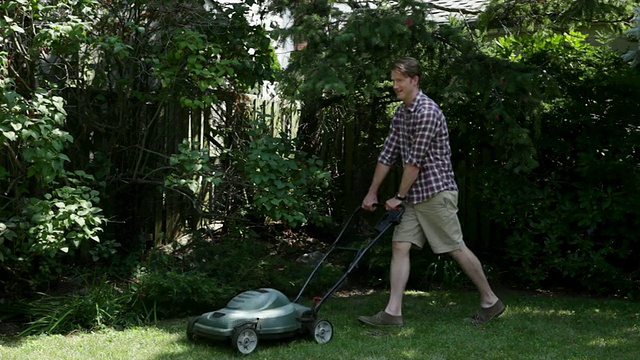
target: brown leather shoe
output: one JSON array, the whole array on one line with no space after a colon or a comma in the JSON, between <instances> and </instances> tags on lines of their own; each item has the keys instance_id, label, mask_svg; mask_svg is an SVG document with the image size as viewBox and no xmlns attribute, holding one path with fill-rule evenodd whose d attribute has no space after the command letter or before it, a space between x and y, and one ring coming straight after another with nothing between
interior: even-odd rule
<instances>
[{"instance_id":1,"label":"brown leather shoe","mask_svg":"<svg viewBox=\"0 0 640 360\"><path fill-rule=\"evenodd\" d=\"M394 316L389 314L384 311L381 311L376 314L372 316L362 316L358 317L358 321L365 324L376 326L403 326L403 316Z\"/></svg>"}]
</instances>

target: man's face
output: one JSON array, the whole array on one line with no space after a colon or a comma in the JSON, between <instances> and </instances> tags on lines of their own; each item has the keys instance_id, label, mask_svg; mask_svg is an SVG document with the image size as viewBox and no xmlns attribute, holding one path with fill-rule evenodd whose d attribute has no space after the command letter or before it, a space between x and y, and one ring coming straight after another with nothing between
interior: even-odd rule
<instances>
[{"instance_id":1,"label":"man's face","mask_svg":"<svg viewBox=\"0 0 640 360\"><path fill-rule=\"evenodd\" d=\"M400 100L408 104L414 99L418 91L418 76L410 77L407 76L397 70L392 70L391 75L393 82L393 88L399 100Z\"/></svg>"}]
</instances>

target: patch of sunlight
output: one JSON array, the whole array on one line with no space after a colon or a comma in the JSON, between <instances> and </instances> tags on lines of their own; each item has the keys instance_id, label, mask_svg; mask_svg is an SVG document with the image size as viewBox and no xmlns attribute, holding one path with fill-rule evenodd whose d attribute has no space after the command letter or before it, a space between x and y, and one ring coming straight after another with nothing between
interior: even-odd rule
<instances>
[{"instance_id":1,"label":"patch of sunlight","mask_svg":"<svg viewBox=\"0 0 640 360\"><path fill-rule=\"evenodd\" d=\"M404 327L398 332L398 336L407 337L409 337L415 334L415 330L414 328Z\"/></svg>"},{"instance_id":2,"label":"patch of sunlight","mask_svg":"<svg viewBox=\"0 0 640 360\"><path fill-rule=\"evenodd\" d=\"M376 292L372 289L364 289L362 290L340 290L335 292L334 296L338 298L346 298L357 295L370 295Z\"/></svg>"},{"instance_id":3,"label":"patch of sunlight","mask_svg":"<svg viewBox=\"0 0 640 360\"><path fill-rule=\"evenodd\" d=\"M400 352L400 356L397 358L408 359L425 359L425 355L424 350L414 349L405 349ZM437 353L432 353L429 355L429 359L436 360L443 359L443 360L448 358L445 355Z\"/></svg>"},{"instance_id":4,"label":"patch of sunlight","mask_svg":"<svg viewBox=\"0 0 640 360\"><path fill-rule=\"evenodd\" d=\"M617 311L609 310L602 310L598 308L594 308L589 310L594 313L594 314L606 316L612 318L616 318L618 317L618 313Z\"/></svg>"},{"instance_id":5,"label":"patch of sunlight","mask_svg":"<svg viewBox=\"0 0 640 360\"><path fill-rule=\"evenodd\" d=\"M428 292L421 291L415 290L407 290L404 295L408 295L418 297L432 297L433 295L432 293Z\"/></svg>"},{"instance_id":6,"label":"patch of sunlight","mask_svg":"<svg viewBox=\"0 0 640 360\"><path fill-rule=\"evenodd\" d=\"M640 326L634 324L634 325L630 327L623 330L622 332L627 333L640 333Z\"/></svg>"},{"instance_id":7,"label":"patch of sunlight","mask_svg":"<svg viewBox=\"0 0 640 360\"><path fill-rule=\"evenodd\" d=\"M406 349L402 351L401 352L401 358L411 359L415 359L419 357L420 354L421 356L420 352L415 349Z\"/></svg>"},{"instance_id":8,"label":"patch of sunlight","mask_svg":"<svg viewBox=\"0 0 640 360\"><path fill-rule=\"evenodd\" d=\"M518 309L514 308L510 308L510 311L514 311L529 314L536 315L555 316L559 316L563 317L568 316L575 316L576 314L575 310L561 310L551 309L545 310L538 308L527 307L523 307Z\"/></svg>"},{"instance_id":9,"label":"patch of sunlight","mask_svg":"<svg viewBox=\"0 0 640 360\"><path fill-rule=\"evenodd\" d=\"M414 290L407 290L404 295L408 297L416 298L420 301L423 301L426 297L427 301L427 304L439 306L443 305L448 306L458 306L458 301L446 301L450 297L450 293L446 292L439 291L438 293L429 292Z\"/></svg>"},{"instance_id":10,"label":"patch of sunlight","mask_svg":"<svg viewBox=\"0 0 640 360\"><path fill-rule=\"evenodd\" d=\"M599 347L601 348L613 346L619 346L627 342L627 340L626 339L616 338L599 338L591 341L587 343L587 345L595 347Z\"/></svg>"}]
</instances>

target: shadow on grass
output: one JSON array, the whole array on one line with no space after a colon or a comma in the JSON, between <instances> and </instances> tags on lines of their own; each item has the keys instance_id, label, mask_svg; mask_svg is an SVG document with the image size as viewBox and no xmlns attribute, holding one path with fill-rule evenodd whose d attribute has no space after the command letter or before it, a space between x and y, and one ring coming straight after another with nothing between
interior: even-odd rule
<instances>
[{"instance_id":1,"label":"shadow on grass","mask_svg":"<svg viewBox=\"0 0 640 360\"><path fill-rule=\"evenodd\" d=\"M163 354L153 358L157 360L177 360L200 359L208 358L223 359L246 358L247 355L243 355L236 349L232 345L231 340L216 340L204 339L192 342L187 339L185 329L188 318L182 321L176 320L160 325L159 328L171 333L185 333L175 344L180 351ZM272 354L272 350L286 348L294 343L316 343L308 336L301 335L286 338L276 339L260 339L257 348L249 356L256 358L262 359L265 354Z\"/></svg>"},{"instance_id":2,"label":"shadow on grass","mask_svg":"<svg viewBox=\"0 0 640 360\"><path fill-rule=\"evenodd\" d=\"M19 347L22 342L24 338L17 336L27 327L22 323L9 321L11 322L0 322L0 346L11 347Z\"/></svg>"}]
</instances>

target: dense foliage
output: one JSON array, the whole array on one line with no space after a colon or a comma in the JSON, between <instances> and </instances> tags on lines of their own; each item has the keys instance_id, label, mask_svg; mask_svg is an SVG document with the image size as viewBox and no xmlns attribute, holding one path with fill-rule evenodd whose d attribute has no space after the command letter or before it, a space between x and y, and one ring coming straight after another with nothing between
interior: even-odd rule
<instances>
[{"instance_id":1,"label":"dense foliage","mask_svg":"<svg viewBox=\"0 0 640 360\"><path fill-rule=\"evenodd\" d=\"M205 9L199 1L153 1L115 2L14 0L0 4L1 20L0 85L3 89L0 105L0 186L3 190L0 211L0 258L1 280L8 290L35 288L67 272L74 264L89 265L113 259L122 267L122 257L145 250L150 229L162 227L165 233L181 231L184 219L195 219L202 206L193 202L212 184L221 181L221 172L208 163L208 149L201 150L195 142L202 144L207 139L188 137L192 120L215 105L233 114L239 94L272 77L274 66L269 40L264 29L247 23L248 5L212 3ZM164 198L178 204L175 224L157 224L152 208ZM202 130L206 138L223 133L223 138L235 138L238 133L211 132L211 127ZM238 131L246 131L247 124L240 121ZM159 237L154 243L166 241Z\"/></svg>"},{"instance_id":2,"label":"dense foliage","mask_svg":"<svg viewBox=\"0 0 640 360\"><path fill-rule=\"evenodd\" d=\"M637 283L637 230L640 225L634 210L639 198L635 190L640 184L638 145L640 138L640 107L637 101L628 95L640 91L640 74L625 64L618 54L586 43L586 36L574 32L563 35L539 35L531 37L507 37L500 40L499 55L544 68L547 75L548 86L557 90L556 96L546 101L539 135L534 140L540 165L528 174L512 174L495 165L486 169L485 200L489 203L492 216L508 230L504 252L517 279L535 284L550 283L557 285L569 281L593 292L620 292L625 295L633 291Z\"/></svg>"},{"instance_id":3,"label":"dense foliage","mask_svg":"<svg viewBox=\"0 0 640 360\"><path fill-rule=\"evenodd\" d=\"M365 159L372 170L378 147L386 133L391 97L387 80L389 64L397 56L410 55L422 60L426 73L421 88L440 104L448 118L458 178L467 201L463 210L470 220L494 225L492 232L483 231L489 226L464 223L471 247L492 254L489 258L509 275L502 278L522 286L561 286L627 295L637 289L637 241L634 237L639 225L633 211L637 199L633 190L640 179L637 166L638 112L636 94L640 83L637 69L628 66L618 52L610 48L607 41L619 36L633 15L630 3L622 1L565 2L561 1L494 1L479 18L476 30L455 21L451 27L428 21L432 5L413 1L348 3L352 11L332 10L330 18L321 3L295 8L296 27L286 34L306 41L304 49L295 53L285 73L284 90L304 102L304 133L312 147L332 141L327 130L340 132L352 128L360 147L351 158ZM369 173L366 169L350 169L356 174L352 189L366 189ZM425 269L433 259L413 261L416 268ZM373 262L371 266L384 274L386 267ZM585 32L608 34L588 37ZM387 192L396 191L393 183ZM505 30L496 36L496 29Z\"/></svg>"},{"instance_id":4,"label":"dense foliage","mask_svg":"<svg viewBox=\"0 0 640 360\"><path fill-rule=\"evenodd\" d=\"M191 0L115 1L66 0L62 1L9 0L0 5L0 246L0 299L39 291L61 292L61 279L81 279L73 296L47 296L11 311L33 320L30 332L68 331L75 327L120 326L222 306L232 294L247 288L272 285L292 293L308 269L293 260L309 247L322 249L323 243L309 240L303 230L319 229L324 236L364 194L396 100L388 80L389 66L395 57L409 55L421 59L425 70L421 88L441 105L448 119L461 197L461 214L467 243L487 260L489 275L520 286L566 286L603 294L629 295L638 290L638 218L634 216L639 182L638 153L640 76L635 46L616 53L607 37L638 36L638 21L632 29L633 10L626 1L494 1L476 21L433 22L434 4L416 1L272 1L268 10L293 16L293 26L272 33L281 40L293 39L296 44L289 66L279 73L267 30L247 21L253 1L241 4ZM282 97L301 106L297 136L277 130L274 119L251 108L251 94L266 81L278 79ZM413 260L412 286L427 286L430 281L460 282L459 270L449 262L425 256ZM361 285L384 285L389 261L388 247L378 246L366 259L367 278ZM395 192L394 173L381 191ZM327 269L332 281L341 267L331 264Z\"/></svg>"},{"instance_id":5,"label":"dense foliage","mask_svg":"<svg viewBox=\"0 0 640 360\"><path fill-rule=\"evenodd\" d=\"M48 278L60 271L62 261L71 253L82 248L85 255L112 252L112 245L107 240L99 245L99 235L107 221L98 206L100 200L94 177L83 170L69 171L67 164L70 160L66 151L75 138L64 128L66 114L63 100L51 86L36 76L34 66L39 60L37 49L46 47L56 41L62 42L63 34L75 32L71 25L61 30L52 23L42 29L38 34L28 33L31 17L20 19L16 15L21 14L26 2L15 2L9 1L0 6L4 16L0 37L6 46L0 54L0 140L2 144L0 171L0 183L3 189L0 211L0 268L14 286L30 279ZM12 44L20 44L24 47L18 48Z\"/></svg>"},{"instance_id":6,"label":"dense foliage","mask_svg":"<svg viewBox=\"0 0 640 360\"><path fill-rule=\"evenodd\" d=\"M12 314L22 314L33 320L31 331L67 331L75 326L88 327L140 322L220 304L241 286L226 285L241 272L249 273L245 286L268 285L262 272L253 271L257 260L275 254L258 250L279 239L268 226L284 224L283 230L310 223L325 224L329 210L325 199L329 178L318 158L298 151L294 140L264 127L264 117L250 108L247 94L273 76L278 67L265 28L247 22L251 2L239 4L193 1L45 1L13 0L0 3L0 87L0 199L0 298L3 303L26 297L40 297L40 291L52 294L22 307L4 307L0 320ZM182 234L181 243L189 248L188 258L165 244L173 244ZM174 260L153 261L156 252ZM71 286L67 286L68 279L82 279ZM206 260L211 266L196 266ZM197 297L201 306L193 306Z\"/></svg>"}]
</instances>

